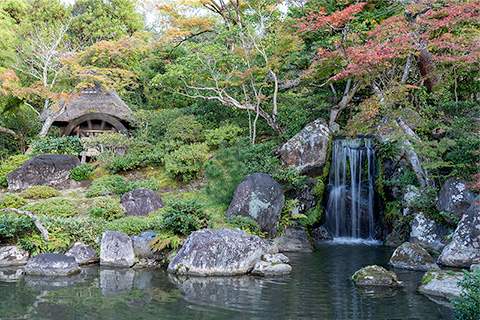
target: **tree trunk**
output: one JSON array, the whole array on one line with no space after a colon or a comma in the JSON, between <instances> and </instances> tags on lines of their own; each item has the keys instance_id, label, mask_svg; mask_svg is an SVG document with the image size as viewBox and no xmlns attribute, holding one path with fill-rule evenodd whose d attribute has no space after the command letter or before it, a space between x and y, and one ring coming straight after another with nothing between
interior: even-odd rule
<instances>
[{"instance_id":1,"label":"tree trunk","mask_svg":"<svg viewBox=\"0 0 480 320\"><path fill-rule=\"evenodd\" d=\"M18 134L14 131L10 129L0 126L0 133L4 133L14 136L12 137L18 138L20 137L19 134Z\"/></svg>"},{"instance_id":2,"label":"tree trunk","mask_svg":"<svg viewBox=\"0 0 480 320\"><path fill-rule=\"evenodd\" d=\"M419 51L419 55L417 57L417 61L421 75L425 79L425 83L428 92L433 92L435 87L438 82L438 78L436 75L432 74L435 69L433 63L431 55L424 40L420 45Z\"/></svg>"},{"instance_id":3,"label":"tree trunk","mask_svg":"<svg viewBox=\"0 0 480 320\"><path fill-rule=\"evenodd\" d=\"M342 98L340 102L335 106L331 109L330 113L329 122L329 127L331 127L332 126L334 122L336 122L341 112L342 111L346 108L352 99L353 97L360 88L362 84L362 82L356 82L352 87L351 83L352 79L349 79Z\"/></svg>"}]
</instances>

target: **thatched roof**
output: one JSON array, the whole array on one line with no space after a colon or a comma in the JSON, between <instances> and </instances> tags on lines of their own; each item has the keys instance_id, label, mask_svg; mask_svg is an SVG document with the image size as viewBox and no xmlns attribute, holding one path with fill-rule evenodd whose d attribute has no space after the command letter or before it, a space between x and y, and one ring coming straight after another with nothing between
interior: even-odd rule
<instances>
[{"instance_id":1,"label":"thatched roof","mask_svg":"<svg viewBox=\"0 0 480 320\"><path fill-rule=\"evenodd\" d=\"M69 122L85 114L92 113L101 113L113 116L121 120L126 120L127 116L133 112L123 101L118 95L115 90L108 90L104 89L99 85L94 86L94 87L83 90L80 95L70 100L67 105L65 112L56 119L56 121Z\"/></svg>"}]
</instances>

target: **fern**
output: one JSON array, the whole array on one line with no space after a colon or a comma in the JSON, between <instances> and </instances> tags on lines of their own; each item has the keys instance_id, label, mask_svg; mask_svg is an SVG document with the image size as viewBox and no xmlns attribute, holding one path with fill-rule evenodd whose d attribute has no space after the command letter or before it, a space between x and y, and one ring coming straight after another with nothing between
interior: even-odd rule
<instances>
[{"instance_id":1,"label":"fern","mask_svg":"<svg viewBox=\"0 0 480 320\"><path fill-rule=\"evenodd\" d=\"M170 249L174 250L178 248L180 244L180 239L177 235L173 235L166 233L164 234L157 234L155 238L151 240L148 246L152 251L153 252L159 252L166 248L170 248Z\"/></svg>"}]
</instances>

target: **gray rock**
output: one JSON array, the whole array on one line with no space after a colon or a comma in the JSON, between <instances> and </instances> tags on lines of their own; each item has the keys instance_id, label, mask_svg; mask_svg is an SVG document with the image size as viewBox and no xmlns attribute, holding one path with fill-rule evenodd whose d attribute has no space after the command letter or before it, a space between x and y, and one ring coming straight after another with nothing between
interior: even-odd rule
<instances>
[{"instance_id":1,"label":"gray rock","mask_svg":"<svg viewBox=\"0 0 480 320\"><path fill-rule=\"evenodd\" d=\"M439 257L439 261L443 266L464 267L468 268L471 264L480 264L480 205L475 205L476 202L480 201L480 195L464 214L455 231L451 242L446 246Z\"/></svg>"},{"instance_id":2,"label":"gray rock","mask_svg":"<svg viewBox=\"0 0 480 320\"><path fill-rule=\"evenodd\" d=\"M130 237L124 233L117 231L104 230L101 242L100 264L103 266L130 267L134 265L135 261L135 256L133 250L132 241Z\"/></svg>"},{"instance_id":3,"label":"gray rock","mask_svg":"<svg viewBox=\"0 0 480 320\"><path fill-rule=\"evenodd\" d=\"M398 287L403 285L398 279L395 273L391 271L388 271L384 268L380 266L374 265L364 267L357 271L355 273L352 277L353 282L358 286L373 287Z\"/></svg>"},{"instance_id":4,"label":"gray rock","mask_svg":"<svg viewBox=\"0 0 480 320\"><path fill-rule=\"evenodd\" d=\"M116 296L124 294L128 291L132 290L134 281L135 274L135 270L129 269L100 269L100 286L103 295L107 295Z\"/></svg>"},{"instance_id":5,"label":"gray rock","mask_svg":"<svg viewBox=\"0 0 480 320\"><path fill-rule=\"evenodd\" d=\"M306 233L304 229L300 227L287 227L284 232L283 235L274 239L274 243L277 245L279 252L312 252L313 248L312 244L308 240Z\"/></svg>"},{"instance_id":6,"label":"gray rock","mask_svg":"<svg viewBox=\"0 0 480 320\"><path fill-rule=\"evenodd\" d=\"M324 119L320 118L305 126L301 131L279 148L278 153L283 166L295 169L302 174L313 173L317 172L325 165L330 138L330 131Z\"/></svg>"},{"instance_id":7,"label":"gray rock","mask_svg":"<svg viewBox=\"0 0 480 320\"><path fill-rule=\"evenodd\" d=\"M79 242L76 242L65 255L74 257L76 261L79 265L83 265L88 264L99 262L100 260L99 256L96 250L89 246Z\"/></svg>"},{"instance_id":8,"label":"gray rock","mask_svg":"<svg viewBox=\"0 0 480 320\"><path fill-rule=\"evenodd\" d=\"M133 250L136 257L145 258L150 258L154 256L153 252L151 250L148 245L156 236L156 233L150 232L145 232L140 235L131 237L133 246Z\"/></svg>"},{"instance_id":9,"label":"gray rock","mask_svg":"<svg viewBox=\"0 0 480 320\"><path fill-rule=\"evenodd\" d=\"M463 179L453 177L449 177L444 183L439 193L435 207L438 212L447 212L454 216L459 221L468 208L472 205L475 195L468 188L468 182ZM456 222L450 216L444 216L445 220L451 224L456 226Z\"/></svg>"},{"instance_id":10,"label":"gray rock","mask_svg":"<svg viewBox=\"0 0 480 320\"><path fill-rule=\"evenodd\" d=\"M277 263L275 264L281 263L290 264L290 260L288 257L281 253L276 253L278 254L266 254L262 257L262 261L268 262L271 263Z\"/></svg>"},{"instance_id":11,"label":"gray rock","mask_svg":"<svg viewBox=\"0 0 480 320\"><path fill-rule=\"evenodd\" d=\"M121 204L126 210L125 216L146 216L150 213L156 211L165 206L161 198L157 193L152 190L144 188L139 188L124 194L121 199Z\"/></svg>"},{"instance_id":12,"label":"gray rock","mask_svg":"<svg viewBox=\"0 0 480 320\"><path fill-rule=\"evenodd\" d=\"M423 283L418 290L423 293L429 295L445 297L459 297L463 289L456 283L463 278L463 273L459 272L444 271L438 270L431 270L424 275L423 279Z\"/></svg>"},{"instance_id":13,"label":"gray rock","mask_svg":"<svg viewBox=\"0 0 480 320\"><path fill-rule=\"evenodd\" d=\"M6 267L11 266L24 265L27 263L29 256L28 252L27 252L23 249L19 248L16 246L3 246L5 247L0 247L0 267Z\"/></svg>"},{"instance_id":14,"label":"gray rock","mask_svg":"<svg viewBox=\"0 0 480 320\"><path fill-rule=\"evenodd\" d=\"M446 236L451 233L452 230L447 229L435 221L426 218L422 212L413 214L413 218L410 222L410 242L418 244L427 250L440 251L446 246Z\"/></svg>"},{"instance_id":15,"label":"gray rock","mask_svg":"<svg viewBox=\"0 0 480 320\"><path fill-rule=\"evenodd\" d=\"M25 273L28 275L59 276L66 276L78 273L81 271L77 263L73 257L62 254L54 253L47 253L43 254L40 254L29 259L25 268Z\"/></svg>"},{"instance_id":16,"label":"gray rock","mask_svg":"<svg viewBox=\"0 0 480 320\"><path fill-rule=\"evenodd\" d=\"M274 263L263 261L258 261L255 265L251 273L254 275L265 276L273 276L289 274L292 272L292 268L290 265L283 263Z\"/></svg>"},{"instance_id":17,"label":"gray rock","mask_svg":"<svg viewBox=\"0 0 480 320\"><path fill-rule=\"evenodd\" d=\"M261 173L254 173L243 182L238 185L235 191L233 199L228 208L225 215L227 217L234 215L239 215L251 218L257 222L263 232L267 232L268 238L273 238L277 231L278 223L280 219L285 197L281 186L267 174Z\"/></svg>"},{"instance_id":18,"label":"gray rock","mask_svg":"<svg viewBox=\"0 0 480 320\"><path fill-rule=\"evenodd\" d=\"M68 154L59 155L55 154L41 154L30 159L25 162L18 168L7 174L6 178L8 182L8 190L23 190L36 185L42 185L53 186L64 182L68 180L70 176L70 171L76 166L80 165L80 160L76 156Z\"/></svg>"},{"instance_id":19,"label":"gray rock","mask_svg":"<svg viewBox=\"0 0 480 320\"><path fill-rule=\"evenodd\" d=\"M403 212L404 215L409 215L414 213L414 211L412 207L416 200L417 201L420 197L420 192L418 188L412 185L408 185L405 189L402 196L403 204L404 205Z\"/></svg>"},{"instance_id":20,"label":"gray rock","mask_svg":"<svg viewBox=\"0 0 480 320\"><path fill-rule=\"evenodd\" d=\"M426 250L419 245L407 242L405 242L395 250L390 259L389 264L393 266L393 267L412 270L427 271L433 269L440 269L434 260Z\"/></svg>"},{"instance_id":21,"label":"gray rock","mask_svg":"<svg viewBox=\"0 0 480 320\"><path fill-rule=\"evenodd\" d=\"M24 276L24 272L23 268L19 268L17 267L15 268L3 267L1 268L0 269L0 280L3 282L16 282Z\"/></svg>"},{"instance_id":22,"label":"gray rock","mask_svg":"<svg viewBox=\"0 0 480 320\"><path fill-rule=\"evenodd\" d=\"M219 275L239 275L248 273L261 258L265 254L279 252L274 244L262 239L257 236L251 235L239 230L223 229L204 229L192 233L186 240L184 245L168 266L167 272L183 275L210 276Z\"/></svg>"},{"instance_id":23,"label":"gray rock","mask_svg":"<svg viewBox=\"0 0 480 320\"><path fill-rule=\"evenodd\" d=\"M333 236L331 234L325 226L321 226L316 228L311 231L311 235L312 239L317 241L326 240L333 240Z\"/></svg>"},{"instance_id":24,"label":"gray rock","mask_svg":"<svg viewBox=\"0 0 480 320\"><path fill-rule=\"evenodd\" d=\"M470 267L470 271L473 272L478 272L476 273L480 272L480 264L472 264Z\"/></svg>"}]
</instances>

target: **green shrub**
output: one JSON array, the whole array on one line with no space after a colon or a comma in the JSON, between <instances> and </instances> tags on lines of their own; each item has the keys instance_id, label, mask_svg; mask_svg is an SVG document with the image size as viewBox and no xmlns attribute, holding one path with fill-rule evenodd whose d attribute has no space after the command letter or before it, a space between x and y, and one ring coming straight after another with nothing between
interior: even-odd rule
<instances>
[{"instance_id":1,"label":"green shrub","mask_svg":"<svg viewBox=\"0 0 480 320\"><path fill-rule=\"evenodd\" d=\"M22 197L12 194L4 194L0 199L0 208L8 208L6 209L13 208L19 208L25 205L28 201Z\"/></svg>"},{"instance_id":2,"label":"green shrub","mask_svg":"<svg viewBox=\"0 0 480 320\"><path fill-rule=\"evenodd\" d=\"M77 181L85 180L89 179L91 175L95 169L96 168L91 165L86 163L85 164L81 164L81 165L74 168L70 171L70 178Z\"/></svg>"},{"instance_id":3,"label":"green shrub","mask_svg":"<svg viewBox=\"0 0 480 320\"><path fill-rule=\"evenodd\" d=\"M2 243L7 242L16 238L21 235L31 231L35 228L34 223L34 219L24 215L20 215L12 213L8 214L2 213L0 215L0 238Z\"/></svg>"},{"instance_id":4,"label":"green shrub","mask_svg":"<svg viewBox=\"0 0 480 320\"><path fill-rule=\"evenodd\" d=\"M152 230L152 226L148 218L142 217L129 216L121 218L108 222L105 226L105 230L120 231L130 236L134 235L138 235L146 231Z\"/></svg>"},{"instance_id":5,"label":"green shrub","mask_svg":"<svg viewBox=\"0 0 480 320\"><path fill-rule=\"evenodd\" d=\"M257 222L250 218L251 217L237 216L233 215L225 219L225 221L227 225L227 227L235 229L239 229L244 231L250 234L259 235L261 235L261 230Z\"/></svg>"},{"instance_id":6,"label":"green shrub","mask_svg":"<svg viewBox=\"0 0 480 320\"><path fill-rule=\"evenodd\" d=\"M165 140L182 141L188 143L192 143L197 141L201 141L201 132L202 126L199 122L195 120L195 116L191 115L183 116L176 119L169 123L165 135Z\"/></svg>"},{"instance_id":7,"label":"green shrub","mask_svg":"<svg viewBox=\"0 0 480 320\"><path fill-rule=\"evenodd\" d=\"M16 169L22 164L29 159L29 157L24 155L14 155L16 156L11 156L6 159L7 160L1 161L3 162L0 166L0 185L4 187L8 187L8 183L6 179L6 175Z\"/></svg>"},{"instance_id":8,"label":"green shrub","mask_svg":"<svg viewBox=\"0 0 480 320\"><path fill-rule=\"evenodd\" d=\"M175 177L178 177L185 181L197 178L202 171L203 165L208 158L208 149L205 143L195 143L197 144L183 145L176 150L165 156L165 169Z\"/></svg>"},{"instance_id":9,"label":"green shrub","mask_svg":"<svg viewBox=\"0 0 480 320\"><path fill-rule=\"evenodd\" d=\"M173 235L169 233L158 233L155 237L147 246L151 248L152 252L159 252L166 248L173 249L173 250L178 248L180 244L180 239L177 235Z\"/></svg>"},{"instance_id":10,"label":"green shrub","mask_svg":"<svg viewBox=\"0 0 480 320\"><path fill-rule=\"evenodd\" d=\"M47 186L41 185L37 185L39 186L33 186L28 188L28 189L21 192L20 195L21 196L25 198L32 199L46 199L58 196L59 195L59 191L58 191L53 188Z\"/></svg>"},{"instance_id":11,"label":"green shrub","mask_svg":"<svg viewBox=\"0 0 480 320\"><path fill-rule=\"evenodd\" d=\"M174 108L176 109L145 110L140 110L133 113L133 124L137 127L136 132L136 136L142 139L144 139L152 143L155 143L162 139L170 123L179 117L184 116L185 112L183 109Z\"/></svg>"},{"instance_id":12,"label":"green shrub","mask_svg":"<svg viewBox=\"0 0 480 320\"><path fill-rule=\"evenodd\" d=\"M244 130L236 125L232 124L229 124L212 130L207 130L205 136L205 140L208 146L211 147L216 148L223 144L226 145L230 145L239 139L238 137Z\"/></svg>"},{"instance_id":13,"label":"green shrub","mask_svg":"<svg viewBox=\"0 0 480 320\"><path fill-rule=\"evenodd\" d=\"M125 180L122 176L118 175L107 175L94 180L92 184L89 188L86 193L86 197L92 197L112 195L121 195L134 189L133 188L132 185Z\"/></svg>"},{"instance_id":14,"label":"green shrub","mask_svg":"<svg viewBox=\"0 0 480 320\"><path fill-rule=\"evenodd\" d=\"M75 201L69 199L61 198L53 198L27 205L21 208L23 210L29 211L34 213L38 215L44 215L54 217L69 217L74 215L79 212L79 208Z\"/></svg>"},{"instance_id":15,"label":"green shrub","mask_svg":"<svg viewBox=\"0 0 480 320\"><path fill-rule=\"evenodd\" d=\"M65 137L56 138L52 137L45 137L33 142L32 146L31 146L33 153L38 154L42 153L55 154L78 154L83 151L84 151L83 142L79 137L73 136L67 136Z\"/></svg>"},{"instance_id":16,"label":"green shrub","mask_svg":"<svg viewBox=\"0 0 480 320\"><path fill-rule=\"evenodd\" d=\"M110 197L101 197L96 199L93 203L92 208L90 211L91 215L98 218L102 218L107 221L111 221L119 218L124 215L125 211L120 203L120 199L116 197Z\"/></svg>"},{"instance_id":17,"label":"green shrub","mask_svg":"<svg viewBox=\"0 0 480 320\"><path fill-rule=\"evenodd\" d=\"M159 227L160 227L165 231L175 234L179 234L187 236L192 232L207 227L209 222L209 216L205 212L201 204L195 200L191 199L186 199L184 200L179 200L167 201L166 206L160 210L161 214L161 219Z\"/></svg>"},{"instance_id":18,"label":"green shrub","mask_svg":"<svg viewBox=\"0 0 480 320\"><path fill-rule=\"evenodd\" d=\"M379 141L376 145L376 151L378 155L381 159L392 159L396 157L399 154L401 147L400 143L395 140L386 140L380 143Z\"/></svg>"},{"instance_id":19,"label":"green shrub","mask_svg":"<svg viewBox=\"0 0 480 320\"><path fill-rule=\"evenodd\" d=\"M460 281L458 283L463 289L459 299L450 299L455 309L455 319L461 320L472 319L480 319L480 273L476 272L469 272L464 270L464 278Z\"/></svg>"}]
</instances>

